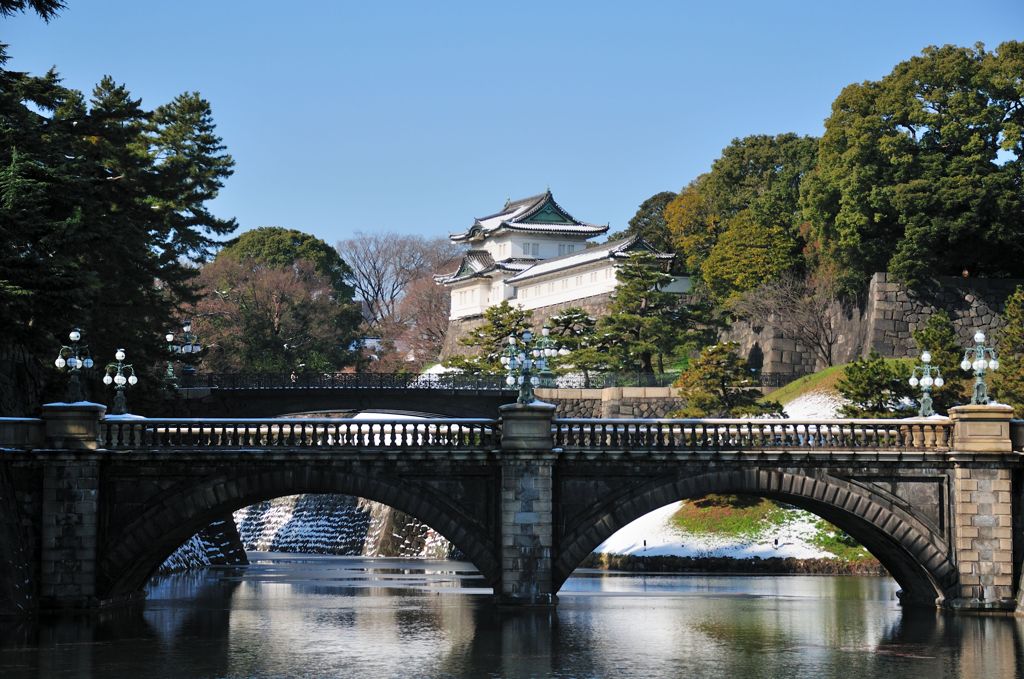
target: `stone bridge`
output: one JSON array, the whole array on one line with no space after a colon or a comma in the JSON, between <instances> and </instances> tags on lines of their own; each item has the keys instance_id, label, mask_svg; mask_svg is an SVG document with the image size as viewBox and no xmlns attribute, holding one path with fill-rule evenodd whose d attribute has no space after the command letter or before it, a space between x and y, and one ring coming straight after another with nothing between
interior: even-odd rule
<instances>
[{"instance_id":1,"label":"stone bridge","mask_svg":"<svg viewBox=\"0 0 1024 679\"><path fill-rule=\"evenodd\" d=\"M674 501L716 493L741 493L773 498L816 513L851 534L874 554L901 585L903 604L1006 611L1018 610L1022 557L1021 460L1024 426L1005 405L955 407L949 419L796 421L790 420L614 420L555 418L553 405L503 405L498 419L401 420L371 422L336 419L141 419L105 417L102 405L51 404L40 419L0 419L0 548L0 602L7 613L34 608L93 607L138 599L148 577L173 550L214 519L257 501L297 493L342 493L385 503L419 518L458 546L493 586L497 601L511 605L550 605L575 567L604 540L641 515Z\"/></svg>"}]
</instances>

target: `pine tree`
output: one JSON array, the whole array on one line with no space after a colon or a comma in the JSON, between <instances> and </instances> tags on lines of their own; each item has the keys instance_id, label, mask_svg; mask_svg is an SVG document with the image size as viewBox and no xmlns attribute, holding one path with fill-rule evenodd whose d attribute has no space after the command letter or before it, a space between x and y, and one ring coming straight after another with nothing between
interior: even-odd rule
<instances>
[{"instance_id":1,"label":"pine tree","mask_svg":"<svg viewBox=\"0 0 1024 679\"><path fill-rule=\"evenodd\" d=\"M782 413L782 405L772 401L762 403L757 383L738 352L738 346L734 341L707 347L690 364L674 384L687 405L672 415L683 417L735 417Z\"/></svg>"},{"instance_id":2,"label":"pine tree","mask_svg":"<svg viewBox=\"0 0 1024 679\"><path fill-rule=\"evenodd\" d=\"M236 227L233 220L216 220L204 207L230 173L231 158L222 152L207 106L194 95L184 95L152 115L125 87L106 77L97 85L89 101L79 92L62 87L55 71L38 78L5 69L7 55L0 46L0 234L6 246L0 254L0 346L23 346L39 352L44 366L52 363L51 353L73 325L82 327L97 364L108 360L117 347L125 347L141 379L137 395L158 381L145 379L146 367L166 358L163 331L177 325L183 303L190 301L196 263L209 256L210 235L221 235Z\"/></svg>"},{"instance_id":3,"label":"pine tree","mask_svg":"<svg viewBox=\"0 0 1024 679\"><path fill-rule=\"evenodd\" d=\"M920 352L927 351L931 354L931 364L939 368L944 382L943 387L933 387L931 393L935 410L942 413L950 407L967 401L968 397L963 378L959 365L962 355L962 350L950 317L945 310L938 310L930 316L924 326L919 328L913 332L913 338Z\"/></svg>"},{"instance_id":4,"label":"pine tree","mask_svg":"<svg viewBox=\"0 0 1024 679\"><path fill-rule=\"evenodd\" d=\"M841 408L841 414L847 417L870 418L892 417L903 401L916 398L915 390L909 385L910 369L906 362L887 360L873 350L867 359L859 358L847 365L836 387L841 395L850 402Z\"/></svg>"},{"instance_id":5,"label":"pine tree","mask_svg":"<svg viewBox=\"0 0 1024 679\"><path fill-rule=\"evenodd\" d=\"M1024 416L1024 286L1018 286L1015 291L1007 300L1003 316L1004 326L997 336L997 345L1000 368L993 373L993 390L998 401L1014 406L1017 418Z\"/></svg>"},{"instance_id":6,"label":"pine tree","mask_svg":"<svg viewBox=\"0 0 1024 679\"><path fill-rule=\"evenodd\" d=\"M585 388L591 387L591 379L594 372L610 370L611 366L609 358L607 338L596 334L597 321L580 307L571 307L550 318L548 324L551 337L557 341L560 347L567 349L569 353L555 357L550 364L557 374L575 371L582 373Z\"/></svg>"},{"instance_id":7,"label":"pine tree","mask_svg":"<svg viewBox=\"0 0 1024 679\"><path fill-rule=\"evenodd\" d=\"M472 373L499 374L505 372L500 360L502 353L507 346L509 336L519 337L523 331L531 328L532 311L510 305L506 299L498 305L488 307L484 313L485 322L460 339L461 344L476 351L467 356L455 356L444 362L446 366Z\"/></svg>"},{"instance_id":8,"label":"pine tree","mask_svg":"<svg viewBox=\"0 0 1024 679\"><path fill-rule=\"evenodd\" d=\"M610 336L610 358L616 370L654 374L654 359L674 352L681 339L682 319L678 296L663 290L673 279L663 271L652 254L644 252L633 253L618 270L618 284L613 293L608 315L602 318L598 325L598 333Z\"/></svg>"}]
</instances>

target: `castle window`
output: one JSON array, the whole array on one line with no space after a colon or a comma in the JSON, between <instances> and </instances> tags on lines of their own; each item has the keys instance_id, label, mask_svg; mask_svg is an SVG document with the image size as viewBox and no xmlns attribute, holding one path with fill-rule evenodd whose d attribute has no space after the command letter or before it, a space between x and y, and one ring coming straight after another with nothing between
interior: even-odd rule
<instances>
[{"instance_id":1,"label":"castle window","mask_svg":"<svg viewBox=\"0 0 1024 679\"><path fill-rule=\"evenodd\" d=\"M575 244L559 244L558 248L558 252L559 256L573 253L575 250Z\"/></svg>"}]
</instances>

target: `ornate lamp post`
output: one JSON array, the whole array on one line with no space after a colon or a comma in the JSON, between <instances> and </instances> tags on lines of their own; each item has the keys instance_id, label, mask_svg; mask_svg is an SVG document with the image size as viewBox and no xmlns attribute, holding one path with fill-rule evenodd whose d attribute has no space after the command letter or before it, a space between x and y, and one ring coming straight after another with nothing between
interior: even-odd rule
<instances>
[{"instance_id":1,"label":"ornate lamp post","mask_svg":"<svg viewBox=\"0 0 1024 679\"><path fill-rule=\"evenodd\" d=\"M81 337L81 330L77 327L70 330L69 337L70 345L62 345L54 362L55 366L60 370L68 370L70 378L65 395L65 402L77 402L83 400L78 372L83 368L89 369L94 366L87 345L79 344Z\"/></svg>"},{"instance_id":2,"label":"ornate lamp post","mask_svg":"<svg viewBox=\"0 0 1024 679\"><path fill-rule=\"evenodd\" d=\"M540 338L537 338L534 344L534 349L540 352L539 357L543 359L543 367L539 369L538 375L540 379L540 386L547 387L551 387L555 386L555 377L548 364L547 359L560 355L566 355L570 352L564 348L559 348L556 341L550 337L550 328L544 327Z\"/></svg>"},{"instance_id":3,"label":"ornate lamp post","mask_svg":"<svg viewBox=\"0 0 1024 679\"><path fill-rule=\"evenodd\" d=\"M103 378L104 384L109 385L113 384L116 391L114 405L110 414L117 415L127 414L127 407L125 391L128 386L134 386L138 381L132 365L123 363L126 356L125 351L119 347L115 354L116 362L106 365L106 374Z\"/></svg>"},{"instance_id":4,"label":"ornate lamp post","mask_svg":"<svg viewBox=\"0 0 1024 679\"><path fill-rule=\"evenodd\" d=\"M174 355L197 355L202 349L202 345L198 343L198 337L191 333L191 321L186 319L183 323L182 328L182 343L175 342L175 336L173 332L168 331L165 336L168 352L171 357L167 363L167 367L164 378L168 383L176 388L177 384L176 376L174 370ZM185 369L183 372L189 372Z\"/></svg>"},{"instance_id":5,"label":"ornate lamp post","mask_svg":"<svg viewBox=\"0 0 1024 679\"><path fill-rule=\"evenodd\" d=\"M548 372L548 358L559 353L554 341L547 338L547 332L543 335L544 339L535 341L531 331L525 330L520 340L510 334L508 344L500 359L507 372L506 383L510 386L518 385L519 389L518 403L527 404L535 402L534 388L541 384L541 376Z\"/></svg>"},{"instance_id":6,"label":"ornate lamp post","mask_svg":"<svg viewBox=\"0 0 1024 679\"><path fill-rule=\"evenodd\" d=\"M990 402L984 377L987 371L994 371L998 369L999 363L994 348L985 346L986 335L979 330L974 336L975 346L967 348L959 368L966 372L974 370L975 381L971 404L986 404Z\"/></svg>"},{"instance_id":7,"label":"ornate lamp post","mask_svg":"<svg viewBox=\"0 0 1024 679\"><path fill-rule=\"evenodd\" d=\"M922 364L915 367L909 380L909 384L913 387L921 386L922 396L918 414L922 417L927 417L935 414L930 393L933 386L940 389L944 384L944 380L938 367L931 365L932 355L926 350L921 355Z\"/></svg>"}]
</instances>

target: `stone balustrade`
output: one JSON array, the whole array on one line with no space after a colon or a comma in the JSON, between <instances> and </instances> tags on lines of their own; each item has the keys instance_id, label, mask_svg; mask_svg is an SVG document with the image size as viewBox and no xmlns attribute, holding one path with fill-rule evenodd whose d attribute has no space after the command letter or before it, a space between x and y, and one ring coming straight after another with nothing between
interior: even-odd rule
<instances>
[{"instance_id":1,"label":"stone balustrade","mask_svg":"<svg viewBox=\"0 0 1024 679\"><path fill-rule=\"evenodd\" d=\"M113 450L122 449L261 448L392 449L442 450L467 448L489 450L499 445L500 431L495 419L466 418L425 421L421 419L393 419L377 421L325 418L265 419L220 418L216 419L163 418L140 418L136 419L107 419L100 423L100 447Z\"/></svg>"},{"instance_id":2,"label":"stone balustrade","mask_svg":"<svg viewBox=\"0 0 1024 679\"><path fill-rule=\"evenodd\" d=\"M643 451L649 450L703 451L708 450L797 452L805 454L851 451L944 452L949 450L953 429L951 421L944 418L813 420L768 419L566 419L554 420L553 433L556 447L566 451L613 450Z\"/></svg>"},{"instance_id":3,"label":"stone balustrade","mask_svg":"<svg viewBox=\"0 0 1024 679\"><path fill-rule=\"evenodd\" d=\"M0 448L33 449L42 447L45 441L45 430L43 420L35 418L0 417Z\"/></svg>"}]
</instances>

